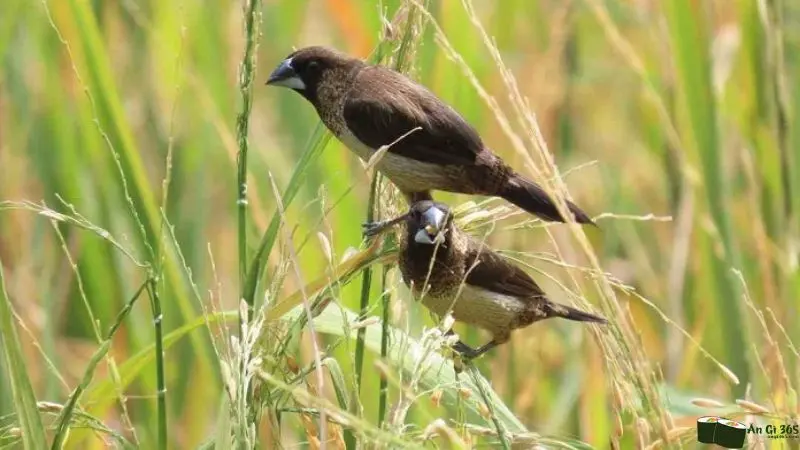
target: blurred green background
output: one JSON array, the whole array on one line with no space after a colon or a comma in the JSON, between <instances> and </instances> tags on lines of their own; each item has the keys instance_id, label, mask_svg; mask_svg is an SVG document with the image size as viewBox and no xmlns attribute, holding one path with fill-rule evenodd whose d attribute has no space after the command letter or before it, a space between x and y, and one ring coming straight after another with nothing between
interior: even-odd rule
<instances>
[{"instance_id":1,"label":"blurred green background","mask_svg":"<svg viewBox=\"0 0 800 450\"><path fill-rule=\"evenodd\" d=\"M527 219L519 215L498 224L488 240L496 248L518 252L540 272L531 272L555 301L571 302L561 282L619 325L601 335L571 324L540 324L515 334L512 341L477 364L511 411L533 432L596 445L647 446L672 433L692 443L694 419L709 405L692 397L714 398L740 419L753 410L734 405L738 398L758 403L781 420L797 420L800 361L792 342L800 341L800 143L796 134L800 101L800 3L788 0L502 0L473 0L475 14L493 40L536 120L573 200L596 218L601 230L585 229L602 272L598 272L567 227L514 226ZM226 412L217 347L229 344L214 325L203 325L203 312L238 309L236 118L242 107L238 73L246 42L241 1L50 1L2 0L0 11L0 255L13 321L22 345L22 361L37 400L64 403L84 375L102 336L149 275L137 262L164 261L159 293L165 334L195 323L164 355L170 448L193 448L214 437ZM297 94L264 86L267 75L296 46L329 45L365 58L375 49L402 1L334 0L263 1L261 8L249 141L247 233L251 255L278 206L273 185L283 192L319 121L312 107ZM292 245L298 257L300 278L291 270L273 299L293 293L360 244L371 178L359 160L334 139L308 167L298 196L286 208L284 230L269 258L268 272L280 271ZM139 369L126 364L154 343L153 315L146 297L141 297L113 339L109 351L126 383L117 382L105 359L98 367L79 406L145 449L156 443L156 382L152 354ZM443 48L435 27L427 25L417 41L409 73L464 115L493 150L522 172L534 176L475 87ZM497 65L461 0L430 1L428 11L485 90L509 116L515 107ZM417 339L429 318L390 274L393 322ZM628 396L621 375L647 370L668 418L654 419L656 409ZM9 358L0 361L0 441L15 445ZM453 405L430 406L429 392L416 392L427 413L408 417L422 429L431 415L459 421ZM285 420L280 440L286 448L311 446L299 420ZM358 280L342 288L335 301L357 313L362 284ZM104 448L100 435L75 430L70 448ZM373 354L368 352L362 394L379 389ZM377 424L377 395L361 398L364 419ZM293 355L303 366L314 359L306 334ZM354 375L348 349L333 350L348 380ZM259 424L264 448L276 445L269 423ZM615 297L594 288L598 277L615 282ZM40 209L45 206L82 220L66 222ZM371 304L378 305L380 268L374 272ZM707 355L713 356L741 379L738 386ZM459 205L469 198L441 193L437 198ZM526 140L534 131L515 122L511 126ZM171 177L165 206L163 186L169 160ZM483 339L477 332L458 329L474 341ZM173 226L175 246L161 216ZM113 238L133 259L108 242ZM89 222L109 232L87 230ZM638 350L609 350L634 344Z\"/></svg>"}]
</instances>

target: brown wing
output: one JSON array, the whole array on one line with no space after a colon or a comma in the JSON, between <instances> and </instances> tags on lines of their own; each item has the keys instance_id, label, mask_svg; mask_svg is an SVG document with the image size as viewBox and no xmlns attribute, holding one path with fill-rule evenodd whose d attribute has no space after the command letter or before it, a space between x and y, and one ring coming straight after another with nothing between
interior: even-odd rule
<instances>
[{"instance_id":1,"label":"brown wing","mask_svg":"<svg viewBox=\"0 0 800 450\"><path fill-rule=\"evenodd\" d=\"M465 281L470 285L478 287L502 294L531 300L544 299L545 294L532 278L522 269L478 241L470 238L468 249L467 266L468 274Z\"/></svg>"},{"instance_id":2,"label":"brown wing","mask_svg":"<svg viewBox=\"0 0 800 450\"><path fill-rule=\"evenodd\" d=\"M478 153L483 150L483 144L478 134L460 115L425 88L401 74L386 68L376 66L362 70L356 79L354 88L350 90L345 101L343 114L347 127L361 142L375 149L392 143L413 129L420 128L391 146L389 152L424 162L438 164L465 165L474 164Z\"/></svg>"}]
</instances>

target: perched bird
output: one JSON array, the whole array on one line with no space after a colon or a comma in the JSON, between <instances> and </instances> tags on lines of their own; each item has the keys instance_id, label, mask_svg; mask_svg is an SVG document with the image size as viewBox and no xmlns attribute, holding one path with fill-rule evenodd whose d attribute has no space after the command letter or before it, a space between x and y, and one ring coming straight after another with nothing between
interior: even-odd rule
<instances>
[{"instance_id":1,"label":"perched bird","mask_svg":"<svg viewBox=\"0 0 800 450\"><path fill-rule=\"evenodd\" d=\"M406 232L401 244L399 264L403 278L415 297L434 313L442 317L450 311L456 320L482 328L493 335L493 340L475 350L460 341L453 347L467 359L475 358L498 345L508 342L512 330L525 327L540 320L556 317L585 322L606 323L605 319L549 300L533 279L522 269L456 227L447 205L431 201L420 201L413 204L406 214L388 221L365 225L367 235L375 235L395 224L405 222Z\"/></svg>"},{"instance_id":2,"label":"perched bird","mask_svg":"<svg viewBox=\"0 0 800 450\"><path fill-rule=\"evenodd\" d=\"M267 84L293 89L308 100L315 108L323 122L340 141L366 162L381 146L390 146L377 164L377 168L405 194L410 203L417 200L431 200L430 191L435 190L500 197L547 221L565 221L552 199L540 186L517 173L485 146L477 132L453 109L424 87L401 74L386 67L373 65L326 47L307 47L290 54L270 75ZM593 223L586 213L571 202L567 202L568 208L578 223Z\"/></svg>"}]
</instances>

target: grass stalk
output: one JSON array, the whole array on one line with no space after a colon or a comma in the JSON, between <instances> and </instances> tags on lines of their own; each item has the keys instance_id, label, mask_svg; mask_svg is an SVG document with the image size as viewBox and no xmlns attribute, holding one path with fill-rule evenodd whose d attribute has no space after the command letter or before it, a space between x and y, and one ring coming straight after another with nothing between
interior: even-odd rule
<instances>
[{"instance_id":1,"label":"grass stalk","mask_svg":"<svg viewBox=\"0 0 800 450\"><path fill-rule=\"evenodd\" d=\"M381 322L382 326L381 331L381 347L380 351L381 361L386 361L388 356L388 349L390 341L389 336L390 311L391 303L391 294L387 289L387 280L390 268L390 265L384 265L383 268L381 282L382 318ZM378 423L378 427L382 427L387 412L388 400L388 379L385 377L381 377L379 387Z\"/></svg>"},{"instance_id":2,"label":"grass stalk","mask_svg":"<svg viewBox=\"0 0 800 450\"><path fill-rule=\"evenodd\" d=\"M156 381L158 448L162 450L166 450L168 445L167 406L167 389L166 385L163 337L163 314L159 287L164 281L164 271L166 234L165 230L169 225L166 216L172 177L174 146L174 128L178 102L183 85L179 83L176 87L175 99L171 109L169 137L165 165L165 175L162 181L161 218L159 240L153 259L154 268L149 280L147 289L149 293L154 331L156 358ZM181 42L176 61L176 73L180 72L181 61L183 52L185 33L184 25L181 25Z\"/></svg>"},{"instance_id":3,"label":"grass stalk","mask_svg":"<svg viewBox=\"0 0 800 450\"><path fill-rule=\"evenodd\" d=\"M154 332L155 345L157 401L158 448L164 450L167 448L168 438L167 415L166 397L167 391L165 376L165 368L163 342L163 316L160 297L158 290L158 277L151 276L147 284L147 288L151 304Z\"/></svg>"},{"instance_id":4,"label":"grass stalk","mask_svg":"<svg viewBox=\"0 0 800 450\"><path fill-rule=\"evenodd\" d=\"M248 303L248 322L254 306L254 297L245 295L246 290L247 268L247 164L249 145L249 121L252 108L252 86L255 73L259 18L258 10L259 0L248 0L244 10L245 51L239 69L239 87L242 104L236 122L236 132L238 148L237 159L237 225L238 265L240 296Z\"/></svg>"},{"instance_id":5,"label":"grass stalk","mask_svg":"<svg viewBox=\"0 0 800 450\"><path fill-rule=\"evenodd\" d=\"M499 439L504 450L510 450L511 446L508 440L505 428L503 427L494 411L494 406L489 396L487 388L485 385L486 381L482 376L472 361L465 361L465 365L469 373L473 380L475 386L477 387L483 401L489 412L491 420L495 427Z\"/></svg>"},{"instance_id":6,"label":"grass stalk","mask_svg":"<svg viewBox=\"0 0 800 450\"><path fill-rule=\"evenodd\" d=\"M363 321L366 317L367 310L369 305L369 297L371 289L372 277L372 269L369 265L368 267L363 268L358 321ZM356 394L359 396L362 379L364 352L364 340L366 329L362 327L358 330L355 354ZM381 180L381 174L376 171L371 183L367 207L366 218L366 222L374 222L375 218L376 207L378 192Z\"/></svg>"},{"instance_id":7,"label":"grass stalk","mask_svg":"<svg viewBox=\"0 0 800 450\"><path fill-rule=\"evenodd\" d=\"M358 328L355 351L355 381L354 400L351 404L354 409L361 404L360 395L362 382L366 327ZM366 317L369 304L369 299L372 283L372 266L367 266L362 271L362 278L358 321L363 321ZM373 222L375 219L378 194L381 182L381 177L380 173L376 171L371 182L366 213L366 223ZM345 429L344 436L345 443L348 449L356 449L356 438L351 429Z\"/></svg>"},{"instance_id":8,"label":"grass stalk","mask_svg":"<svg viewBox=\"0 0 800 450\"><path fill-rule=\"evenodd\" d=\"M249 142L249 122L252 109L252 89L256 66L256 55L259 33L258 29L260 18L258 11L260 0L249 0L245 3L243 12L245 43L245 49L238 69L239 89L241 101L241 109L236 119L236 138L238 149L236 158L237 168L237 199L236 203L237 217L237 238L239 293L239 300L246 303L245 313L239 316L240 341L244 342L247 338L244 331L252 319L254 307L254 295L247 295L247 263L248 259L247 230L247 208L248 204L247 193L248 160ZM242 357L236 370L240 374L246 374L249 361L247 357ZM246 401L251 400L251 386L247 386L246 395L241 395L240 401ZM240 445L244 445L247 440L239 436ZM239 413L244 413L243 407L236 408Z\"/></svg>"},{"instance_id":9,"label":"grass stalk","mask_svg":"<svg viewBox=\"0 0 800 450\"><path fill-rule=\"evenodd\" d=\"M35 395L26 371L22 348L14 324L11 303L6 290L3 265L0 260L0 345L10 377L11 393L19 421L25 449L37 449L46 448L46 437L43 425L37 408Z\"/></svg>"}]
</instances>

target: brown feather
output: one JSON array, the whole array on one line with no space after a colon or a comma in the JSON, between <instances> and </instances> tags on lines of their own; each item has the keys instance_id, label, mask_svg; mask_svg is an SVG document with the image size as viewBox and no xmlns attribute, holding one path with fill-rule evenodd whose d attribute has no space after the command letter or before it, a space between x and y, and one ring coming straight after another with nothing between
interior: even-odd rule
<instances>
[{"instance_id":1,"label":"brown feather","mask_svg":"<svg viewBox=\"0 0 800 450\"><path fill-rule=\"evenodd\" d=\"M466 253L466 262L468 273L465 280L468 284L505 295L515 296L527 301L540 301L545 299L545 294L534 280L522 269L477 240L470 237Z\"/></svg>"},{"instance_id":2,"label":"brown feather","mask_svg":"<svg viewBox=\"0 0 800 450\"><path fill-rule=\"evenodd\" d=\"M453 165L471 165L476 163L476 156L485 149L478 133L453 110L425 88L402 75L386 68L375 66L360 71L354 81L358 88L350 90L344 103L343 115L350 132L366 145L375 148L400 140L391 146L390 152L427 163ZM419 129L400 139L403 135L418 127Z\"/></svg>"}]
</instances>

